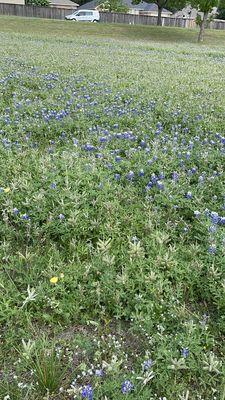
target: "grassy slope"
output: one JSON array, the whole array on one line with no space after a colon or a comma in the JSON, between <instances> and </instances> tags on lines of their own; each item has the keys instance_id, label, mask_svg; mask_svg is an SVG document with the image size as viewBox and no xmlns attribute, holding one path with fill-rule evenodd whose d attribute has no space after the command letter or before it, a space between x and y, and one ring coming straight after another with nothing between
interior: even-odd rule
<instances>
[{"instance_id":1,"label":"grassy slope","mask_svg":"<svg viewBox=\"0 0 225 400\"><path fill-rule=\"evenodd\" d=\"M1 16L1 32L11 32L46 35L59 37L63 32L63 37L74 37L74 35L80 35L111 38L115 39L132 40L143 40L167 43L182 43L186 42L192 44L197 42L197 30L163 27L164 28L150 26L115 24L82 24L66 21L62 21L32 18L8 17ZM205 45L217 46L224 45L224 31L207 30L206 33L204 46Z\"/></svg>"},{"instance_id":2,"label":"grassy slope","mask_svg":"<svg viewBox=\"0 0 225 400\"><path fill-rule=\"evenodd\" d=\"M67 391L58 395L57 383L67 389L74 376L89 368L90 362L96 365L116 354L121 364L101 385L90 377L79 381L80 385L91 381L95 386L95 399L103 399L103 393L110 399L124 398L120 391L121 381L126 378L134 379L130 369L139 370L147 349L155 362L156 379L139 394L137 390L130 398L147 400L164 396L169 400L177 400L189 390L189 400L196 400L197 394L206 400L213 398L213 390L219 390L216 399L222 399L222 378L215 370L221 366L216 363L212 374L206 367L211 350L221 362L224 354L224 307L223 284L224 277L223 228L218 231L219 252L213 259L207 252L208 242L208 221L197 222L193 217L194 210L208 208L220 212L224 190L224 159L216 143L215 149L210 143L210 131L223 133L225 128L225 98L221 84L224 74L224 31L208 31L204 45L196 45L197 32L180 29L117 25L77 24L61 21L0 17L0 50L1 76L10 78L1 84L1 116L11 107L13 111L10 125L1 118L1 127L11 141L18 140L23 151L1 147L1 186L12 190L1 197L1 236L5 239L1 244L1 306L0 310L2 343L1 369L9 372L6 383L0 387L0 397L10 393L13 400L28 399L43 399L42 384L39 373L39 390L35 392L18 388L17 381L11 377L16 372L24 383L34 381L29 371L43 359L42 370L50 370L45 352L54 336L65 355L69 368L63 381L53 374L57 389L51 399L68 399ZM124 175L134 168L136 175L141 168L146 169L148 175L164 171L167 178L166 183L174 198L171 204L165 194L156 193L155 206L143 193L144 184L140 181L133 185L124 180L119 184L113 180L114 172L105 168L105 164L72 145L72 137L76 137L82 145L88 141L98 146L98 135L89 132L96 124L112 132L132 130L140 138L150 134L150 143L159 159L159 164L148 167L147 161L151 155L139 152L125 159L126 151L137 144L113 143L103 150L105 163L112 163ZM162 152L166 144L153 136L157 123L162 121L166 134L174 136L174 124L184 140L179 123L184 123L183 116L190 131L191 139L200 135L201 143L196 145L186 168L198 166L199 172L207 175L207 185L199 188L195 180L180 171L180 186L172 185L169 178L173 170L179 169L179 160ZM46 123L33 117L33 110L53 109L61 112L75 91L74 108L78 103L82 105L66 120ZM21 350L21 339L36 339L37 352L34 366L25 356L20 365L15 348ZM187 370L172 361L180 358L180 351L184 346L190 348L190 356L187 360ZM31 227L12 214L13 207L30 214L32 219ZM109 152L120 146L124 160L120 170ZM37 298L22 307L28 285L36 290ZM124 326L131 316L143 325L144 331L135 325ZM141 249L134 249L130 241L136 235L141 241ZM65 273L56 286L50 285L49 278ZM106 240L112 238L111 248L101 250L101 239ZM193 202L185 202L184 193L191 189L194 196ZM60 137L63 130L67 133L68 143ZM57 190L53 192L49 185L56 180ZM188 146L179 144L184 155L188 150ZM56 360L52 360L53 369L60 370ZM219 170L221 177L213 177L213 170ZM58 217L63 212L66 220L61 223ZM16 102L22 102L22 108L14 109ZM19 109L20 122L13 117ZM38 141L38 149L31 148L34 141ZM156 108L149 107L149 102L156 102ZM94 100L98 101L96 108L90 106ZM181 211L176 212L174 207L178 203ZM119 322L110 324L116 315ZM95 325L85 323L91 319L95 321ZM116 340L110 337L109 333L115 333ZM43 331L47 337L47 342L42 337ZM185 235L183 228L191 230ZM218 195L218 203L212 198ZM171 150L175 145L169 141ZM49 155L49 146L54 156ZM199 113L203 118L198 121Z\"/></svg>"}]
</instances>

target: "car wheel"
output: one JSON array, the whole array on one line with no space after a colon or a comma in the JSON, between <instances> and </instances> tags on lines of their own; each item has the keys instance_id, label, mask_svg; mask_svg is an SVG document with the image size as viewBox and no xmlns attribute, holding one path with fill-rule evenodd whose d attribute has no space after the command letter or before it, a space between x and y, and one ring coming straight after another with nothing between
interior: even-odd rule
<instances>
[{"instance_id":1,"label":"car wheel","mask_svg":"<svg viewBox=\"0 0 225 400\"><path fill-rule=\"evenodd\" d=\"M93 20L93 23L97 23L98 21L97 20Z\"/></svg>"}]
</instances>

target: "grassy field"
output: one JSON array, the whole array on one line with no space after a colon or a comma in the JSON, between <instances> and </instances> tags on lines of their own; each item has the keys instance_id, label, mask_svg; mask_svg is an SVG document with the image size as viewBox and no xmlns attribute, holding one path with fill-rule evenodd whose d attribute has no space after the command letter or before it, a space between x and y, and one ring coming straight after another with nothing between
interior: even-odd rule
<instances>
[{"instance_id":1,"label":"grassy field","mask_svg":"<svg viewBox=\"0 0 225 400\"><path fill-rule=\"evenodd\" d=\"M225 244L225 100L223 83L225 74L225 36L223 31L207 31L204 44L197 45L197 30L98 24L78 24L61 21L0 17L0 158L1 168L0 191L0 345L0 400L67 400L71 399L108 400L128 398L142 400L225 400L225 394L225 317L225 273L224 266Z\"/></svg>"}]
</instances>

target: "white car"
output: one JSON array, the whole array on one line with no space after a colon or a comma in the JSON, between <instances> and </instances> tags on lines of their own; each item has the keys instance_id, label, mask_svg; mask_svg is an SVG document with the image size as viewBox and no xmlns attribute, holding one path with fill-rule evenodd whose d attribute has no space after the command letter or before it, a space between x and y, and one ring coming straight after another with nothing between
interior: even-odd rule
<instances>
[{"instance_id":1,"label":"white car","mask_svg":"<svg viewBox=\"0 0 225 400\"><path fill-rule=\"evenodd\" d=\"M93 22L97 22L100 20L100 16L99 11L95 10L78 10L73 13L65 17L66 20L80 21Z\"/></svg>"}]
</instances>

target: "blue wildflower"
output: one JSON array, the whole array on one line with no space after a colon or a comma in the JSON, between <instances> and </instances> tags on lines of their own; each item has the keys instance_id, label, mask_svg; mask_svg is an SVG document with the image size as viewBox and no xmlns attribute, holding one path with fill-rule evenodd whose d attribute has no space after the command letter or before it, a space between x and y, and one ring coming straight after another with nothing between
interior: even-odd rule
<instances>
[{"instance_id":1,"label":"blue wildflower","mask_svg":"<svg viewBox=\"0 0 225 400\"><path fill-rule=\"evenodd\" d=\"M123 394L127 394L131 392L134 388L134 386L132 382L128 380L126 380L122 383L121 390Z\"/></svg>"},{"instance_id":2,"label":"blue wildflower","mask_svg":"<svg viewBox=\"0 0 225 400\"><path fill-rule=\"evenodd\" d=\"M188 357L190 352L188 348L182 348L181 351L182 356L185 358L187 358Z\"/></svg>"},{"instance_id":3,"label":"blue wildflower","mask_svg":"<svg viewBox=\"0 0 225 400\"><path fill-rule=\"evenodd\" d=\"M172 176L172 180L176 182L176 180L177 182L179 178L179 174L175 171L173 171Z\"/></svg>"},{"instance_id":4,"label":"blue wildflower","mask_svg":"<svg viewBox=\"0 0 225 400\"><path fill-rule=\"evenodd\" d=\"M213 224L218 224L220 218L217 212L211 212L211 213L210 217Z\"/></svg>"},{"instance_id":5,"label":"blue wildflower","mask_svg":"<svg viewBox=\"0 0 225 400\"><path fill-rule=\"evenodd\" d=\"M200 175L198 179L199 184L200 184L204 183L205 177L201 175Z\"/></svg>"},{"instance_id":6,"label":"blue wildflower","mask_svg":"<svg viewBox=\"0 0 225 400\"><path fill-rule=\"evenodd\" d=\"M219 221L221 225L225 225L225 217L220 217L220 221Z\"/></svg>"},{"instance_id":7,"label":"blue wildflower","mask_svg":"<svg viewBox=\"0 0 225 400\"><path fill-rule=\"evenodd\" d=\"M13 212L16 216L17 215L19 214L19 210L17 208L13 208Z\"/></svg>"},{"instance_id":8,"label":"blue wildflower","mask_svg":"<svg viewBox=\"0 0 225 400\"><path fill-rule=\"evenodd\" d=\"M92 145L88 143L83 146L84 150L88 151L92 151L95 150L95 147Z\"/></svg>"},{"instance_id":9,"label":"blue wildflower","mask_svg":"<svg viewBox=\"0 0 225 400\"><path fill-rule=\"evenodd\" d=\"M127 173L127 178L128 180L132 180L134 177L134 172L133 171L129 171L128 175Z\"/></svg>"},{"instance_id":10,"label":"blue wildflower","mask_svg":"<svg viewBox=\"0 0 225 400\"><path fill-rule=\"evenodd\" d=\"M208 231L211 233L216 233L217 229L217 226L215 225L211 225L210 227L209 225Z\"/></svg>"},{"instance_id":11,"label":"blue wildflower","mask_svg":"<svg viewBox=\"0 0 225 400\"><path fill-rule=\"evenodd\" d=\"M147 359L149 360L144 361L143 366L143 370L145 371L151 368L153 364L153 363L152 359Z\"/></svg>"},{"instance_id":12,"label":"blue wildflower","mask_svg":"<svg viewBox=\"0 0 225 400\"><path fill-rule=\"evenodd\" d=\"M159 175L159 179L161 180L165 179L165 174L162 172L160 172Z\"/></svg>"},{"instance_id":13,"label":"blue wildflower","mask_svg":"<svg viewBox=\"0 0 225 400\"><path fill-rule=\"evenodd\" d=\"M100 137L99 140L101 143L107 142L107 138L105 137Z\"/></svg>"},{"instance_id":14,"label":"blue wildflower","mask_svg":"<svg viewBox=\"0 0 225 400\"><path fill-rule=\"evenodd\" d=\"M59 214L59 218L60 220L64 220L65 218L64 214Z\"/></svg>"},{"instance_id":15,"label":"blue wildflower","mask_svg":"<svg viewBox=\"0 0 225 400\"><path fill-rule=\"evenodd\" d=\"M185 196L187 199L192 199L192 192L188 191Z\"/></svg>"},{"instance_id":16,"label":"blue wildflower","mask_svg":"<svg viewBox=\"0 0 225 400\"><path fill-rule=\"evenodd\" d=\"M157 186L159 190L164 190L164 185L162 181L157 181Z\"/></svg>"},{"instance_id":17,"label":"blue wildflower","mask_svg":"<svg viewBox=\"0 0 225 400\"><path fill-rule=\"evenodd\" d=\"M115 180L118 180L116 181L120 180L121 176L119 173L116 173L114 176Z\"/></svg>"},{"instance_id":18,"label":"blue wildflower","mask_svg":"<svg viewBox=\"0 0 225 400\"><path fill-rule=\"evenodd\" d=\"M156 184L158 179L157 175L154 173L151 175L151 180L153 184Z\"/></svg>"},{"instance_id":19,"label":"blue wildflower","mask_svg":"<svg viewBox=\"0 0 225 400\"><path fill-rule=\"evenodd\" d=\"M211 245L208 247L208 251L209 253L214 255L215 254L217 249L216 250L216 245Z\"/></svg>"},{"instance_id":20,"label":"blue wildflower","mask_svg":"<svg viewBox=\"0 0 225 400\"><path fill-rule=\"evenodd\" d=\"M89 383L88 385L82 388L81 394L83 399L93 400L93 389L91 385Z\"/></svg>"},{"instance_id":21,"label":"blue wildflower","mask_svg":"<svg viewBox=\"0 0 225 400\"><path fill-rule=\"evenodd\" d=\"M103 377L104 375L104 371L102 369L98 369L95 371L95 375L98 377Z\"/></svg>"},{"instance_id":22,"label":"blue wildflower","mask_svg":"<svg viewBox=\"0 0 225 400\"><path fill-rule=\"evenodd\" d=\"M201 214L201 211L200 213L197 209L195 212L194 210L194 215L196 218L200 218Z\"/></svg>"},{"instance_id":23,"label":"blue wildflower","mask_svg":"<svg viewBox=\"0 0 225 400\"><path fill-rule=\"evenodd\" d=\"M27 215L26 213L22 215L22 219L25 220L30 220L30 216L29 218L28 213Z\"/></svg>"},{"instance_id":24,"label":"blue wildflower","mask_svg":"<svg viewBox=\"0 0 225 400\"><path fill-rule=\"evenodd\" d=\"M150 190L153 186L153 182L151 181L149 181L146 187L146 190Z\"/></svg>"}]
</instances>

